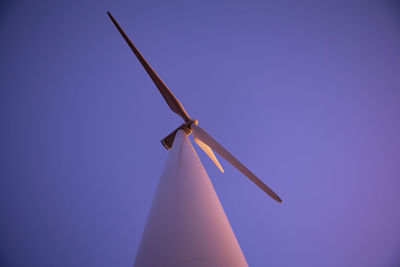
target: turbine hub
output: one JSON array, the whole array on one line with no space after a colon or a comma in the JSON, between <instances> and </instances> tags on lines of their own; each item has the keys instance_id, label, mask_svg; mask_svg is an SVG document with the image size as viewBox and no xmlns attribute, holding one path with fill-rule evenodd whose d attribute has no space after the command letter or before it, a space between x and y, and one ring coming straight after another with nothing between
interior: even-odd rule
<instances>
[{"instance_id":1,"label":"turbine hub","mask_svg":"<svg viewBox=\"0 0 400 267\"><path fill-rule=\"evenodd\" d=\"M191 126L192 124L197 125L198 125L198 120L192 119L186 123L185 124L190 130L191 133L192 131Z\"/></svg>"},{"instance_id":2,"label":"turbine hub","mask_svg":"<svg viewBox=\"0 0 400 267\"><path fill-rule=\"evenodd\" d=\"M192 132L192 130L190 126L193 124L196 125L198 124L198 121L193 119L190 119L190 120L185 123L184 123L177 128L171 133L168 136L161 140L162 145L168 150L172 147L173 142L177 131L180 129L184 130L186 134L186 135L190 135Z\"/></svg>"}]
</instances>

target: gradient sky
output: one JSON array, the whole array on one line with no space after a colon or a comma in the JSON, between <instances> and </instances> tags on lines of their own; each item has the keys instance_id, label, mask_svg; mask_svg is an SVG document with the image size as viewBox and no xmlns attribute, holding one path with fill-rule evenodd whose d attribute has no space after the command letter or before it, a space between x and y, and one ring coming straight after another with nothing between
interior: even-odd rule
<instances>
[{"instance_id":1,"label":"gradient sky","mask_svg":"<svg viewBox=\"0 0 400 267\"><path fill-rule=\"evenodd\" d=\"M399 266L400 258L400 5L393 1L269 1L0 1L0 212L0 266L132 266L158 179L168 154L159 141L181 123L180 118L172 113L107 16L105 11L110 10L150 63L195 119L283 198L283 204L277 204L221 158L226 173L222 175L202 151L198 151L250 266L352 267Z\"/></svg>"}]
</instances>

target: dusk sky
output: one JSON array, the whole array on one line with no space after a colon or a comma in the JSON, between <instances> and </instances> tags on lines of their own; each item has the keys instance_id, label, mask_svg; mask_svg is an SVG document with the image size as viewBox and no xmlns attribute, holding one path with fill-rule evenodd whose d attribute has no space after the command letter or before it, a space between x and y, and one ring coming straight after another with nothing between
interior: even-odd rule
<instances>
[{"instance_id":1,"label":"dusk sky","mask_svg":"<svg viewBox=\"0 0 400 267\"><path fill-rule=\"evenodd\" d=\"M198 147L194 145L208 173L249 265L257 267L273 266L290 267L397 267L400 262L400 4L393 1L125 1L0 1L0 266L105 266L132 266L159 178L168 155L159 141L183 122L171 111L106 14L110 11L159 75L179 99L192 117L268 185L282 197L284 203L275 202L223 159L219 158L226 173L221 173Z\"/></svg>"}]
</instances>

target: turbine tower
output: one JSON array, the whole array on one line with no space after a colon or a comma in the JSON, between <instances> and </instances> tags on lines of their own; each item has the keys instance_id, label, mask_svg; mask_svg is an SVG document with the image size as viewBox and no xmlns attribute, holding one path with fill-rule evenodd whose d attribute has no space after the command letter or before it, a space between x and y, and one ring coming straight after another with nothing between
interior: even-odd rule
<instances>
[{"instance_id":1,"label":"turbine tower","mask_svg":"<svg viewBox=\"0 0 400 267\"><path fill-rule=\"evenodd\" d=\"M157 187L145 228L135 260L134 266L194 266L199 267L248 266L245 259L209 178L194 149L187 136L193 133L193 139L223 173L224 171L214 154L213 149L277 202L282 202L280 197L257 177L203 129L198 126L197 120L191 118L178 100L150 66L111 14L106 12L146 71L171 109L183 119L184 123L177 128L161 141L165 148L171 150Z\"/></svg>"}]
</instances>

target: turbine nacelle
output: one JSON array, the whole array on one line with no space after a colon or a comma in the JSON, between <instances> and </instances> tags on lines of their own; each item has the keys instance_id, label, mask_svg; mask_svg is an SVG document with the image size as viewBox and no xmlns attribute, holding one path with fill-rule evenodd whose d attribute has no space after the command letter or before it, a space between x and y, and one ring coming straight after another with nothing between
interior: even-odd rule
<instances>
[{"instance_id":1,"label":"turbine nacelle","mask_svg":"<svg viewBox=\"0 0 400 267\"><path fill-rule=\"evenodd\" d=\"M168 150L172 147L176 134L178 130L183 130L186 134L187 135L191 134L193 132L194 136L194 140L199 146L209 157L223 174L224 170L210 147L200 139L197 136L196 128L198 124L197 120L190 119L189 121L181 125L166 137L165 138L161 140L161 142L166 149Z\"/></svg>"},{"instance_id":2,"label":"turbine nacelle","mask_svg":"<svg viewBox=\"0 0 400 267\"><path fill-rule=\"evenodd\" d=\"M161 140L162 145L168 150L171 148L177 132L180 129L185 131L186 135L188 135L192 133L191 125L193 124L196 125L198 124L198 121L193 119L190 119L188 122L184 123L177 128L167 136Z\"/></svg>"}]
</instances>

